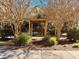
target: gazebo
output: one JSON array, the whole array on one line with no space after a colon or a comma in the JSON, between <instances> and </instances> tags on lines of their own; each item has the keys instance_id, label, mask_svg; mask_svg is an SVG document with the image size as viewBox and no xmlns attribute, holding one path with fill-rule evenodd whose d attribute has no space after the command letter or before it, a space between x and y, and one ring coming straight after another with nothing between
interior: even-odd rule
<instances>
[{"instance_id":1,"label":"gazebo","mask_svg":"<svg viewBox=\"0 0 79 59\"><path fill-rule=\"evenodd\" d=\"M29 21L29 31L30 35L35 36L45 36L47 33L47 31L48 19L45 14L43 10L41 8L37 7L32 7L34 8L29 9L28 13Z\"/></svg>"},{"instance_id":2,"label":"gazebo","mask_svg":"<svg viewBox=\"0 0 79 59\"><path fill-rule=\"evenodd\" d=\"M38 18L40 19L34 18L30 18L29 23L29 31L30 35L39 36L43 36L47 35L47 32L48 20L47 18ZM34 35L35 34L37 35Z\"/></svg>"}]
</instances>

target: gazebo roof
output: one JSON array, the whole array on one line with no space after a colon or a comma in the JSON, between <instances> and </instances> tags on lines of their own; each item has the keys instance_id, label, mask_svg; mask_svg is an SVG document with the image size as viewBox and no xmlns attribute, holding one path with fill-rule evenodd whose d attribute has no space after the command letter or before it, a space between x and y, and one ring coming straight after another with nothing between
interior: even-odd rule
<instances>
[{"instance_id":1,"label":"gazebo roof","mask_svg":"<svg viewBox=\"0 0 79 59\"><path fill-rule=\"evenodd\" d=\"M42 8L38 7L31 7L33 8L29 8L28 12L28 16L36 18L39 16L42 16L42 19L44 17L45 19L46 16Z\"/></svg>"}]
</instances>

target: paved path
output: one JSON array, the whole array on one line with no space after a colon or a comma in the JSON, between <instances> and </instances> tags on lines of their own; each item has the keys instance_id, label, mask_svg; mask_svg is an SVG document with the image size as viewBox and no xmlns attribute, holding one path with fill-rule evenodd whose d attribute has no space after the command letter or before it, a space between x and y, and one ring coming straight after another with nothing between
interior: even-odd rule
<instances>
[{"instance_id":1,"label":"paved path","mask_svg":"<svg viewBox=\"0 0 79 59\"><path fill-rule=\"evenodd\" d=\"M79 59L79 51L62 51L48 50L28 50L22 49L12 50L8 49L5 47L1 48L0 46L0 59Z\"/></svg>"}]
</instances>

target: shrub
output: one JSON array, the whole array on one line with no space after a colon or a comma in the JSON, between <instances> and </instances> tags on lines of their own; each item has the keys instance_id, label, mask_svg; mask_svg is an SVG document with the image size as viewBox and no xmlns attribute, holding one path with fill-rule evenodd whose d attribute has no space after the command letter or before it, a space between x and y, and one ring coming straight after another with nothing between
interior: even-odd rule
<instances>
[{"instance_id":1,"label":"shrub","mask_svg":"<svg viewBox=\"0 0 79 59\"><path fill-rule=\"evenodd\" d=\"M76 41L78 36L77 30L74 28L75 29L70 29L68 32L68 39L71 41Z\"/></svg>"},{"instance_id":2,"label":"shrub","mask_svg":"<svg viewBox=\"0 0 79 59\"><path fill-rule=\"evenodd\" d=\"M79 43L75 44L72 46L75 48L79 48Z\"/></svg>"},{"instance_id":3,"label":"shrub","mask_svg":"<svg viewBox=\"0 0 79 59\"><path fill-rule=\"evenodd\" d=\"M76 35L76 41L78 41L79 41L79 30L77 30ZM78 42L78 43L79 43L79 42Z\"/></svg>"},{"instance_id":4,"label":"shrub","mask_svg":"<svg viewBox=\"0 0 79 59\"><path fill-rule=\"evenodd\" d=\"M17 36L15 42L14 40L15 45L29 45L32 41L32 40L31 36L26 33L23 33Z\"/></svg>"},{"instance_id":5,"label":"shrub","mask_svg":"<svg viewBox=\"0 0 79 59\"><path fill-rule=\"evenodd\" d=\"M43 39L45 41L49 40L51 37L50 35L46 35Z\"/></svg>"},{"instance_id":6,"label":"shrub","mask_svg":"<svg viewBox=\"0 0 79 59\"><path fill-rule=\"evenodd\" d=\"M54 45L58 43L57 40L57 38L55 37L51 37L50 35L46 35L48 36L45 36L43 40L48 44L46 45Z\"/></svg>"}]
</instances>

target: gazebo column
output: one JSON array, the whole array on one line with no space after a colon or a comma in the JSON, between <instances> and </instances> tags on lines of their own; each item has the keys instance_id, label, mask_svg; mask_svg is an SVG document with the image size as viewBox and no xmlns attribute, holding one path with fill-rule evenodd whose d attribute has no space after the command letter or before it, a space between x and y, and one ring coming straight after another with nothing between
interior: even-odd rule
<instances>
[{"instance_id":1,"label":"gazebo column","mask_svg":"<svg viewBox=\"0 0 79 59\"><path fill-rule=\"evenodd\" d=\"M31 27L30 29L31 25L31 22L29 20L29 33L31 36L31 32L30 34L31 31Z\"/></svg>"},{"instance_id":2,"label":"gazebo column","mask_svg":"<svg viewBox=\"0 0 79 59\"><path fill-rule=\"evenodd\" d=\"M33 28L33 24L31 23L34 23L30 21L30 34L32 35Z\"/></svg>"},{"instance_id":3,"label":"gazebo column","mask_svg":"<svg viewBox=\"0 0 79 59\"><path fill-rule=\"evenodd\" d=\"M45 25L45 30L44 28L45 32L44 31L45 34L43 35L47 35L47 28L48 22L46 20Z\"/></svg>"}]
</instances>

